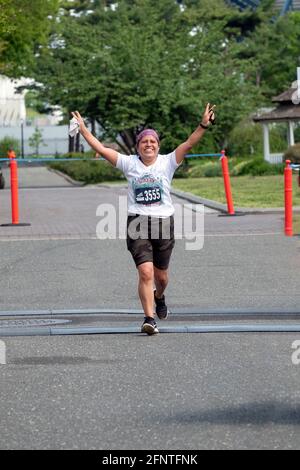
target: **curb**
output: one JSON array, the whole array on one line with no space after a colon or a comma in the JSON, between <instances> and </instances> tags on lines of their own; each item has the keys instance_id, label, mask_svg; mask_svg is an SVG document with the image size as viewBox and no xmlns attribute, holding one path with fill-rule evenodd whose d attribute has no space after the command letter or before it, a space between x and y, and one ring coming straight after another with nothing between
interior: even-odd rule
<instances>
[{"instance_id":1,"label":"curb","mask_svg":"<svg viewBox=\"0 0 300 470\"><path fill-rule=\"evenodd\" d=\"M86 186L86 184L84 183L73 180L69 175L67 175L60 171L49 167L47 166L48 171L55 173L59 176L63 177L65 180L74 186L81 187Z\"/></svg>"},{"instance_id":2,"label":"curb","mask_svg":"<svg viewBox=\"0 0 300 470\"><path fill-rule=\"evenodd\" d=\"M193 203L200 204L204 205L208 207L227 214L228 212L227 205L220 203L216 201L200 197L187 192L171 189L171 194L177 197ZM285 210L284 208L254 208L240 207L236 207L234 211L238 214L250 215L269 214L284 214ZM300 206L293 207L293 211L300 214Z\"/></svg>"},{"instance_id":3,"label":"curb","mask_svg":"<svg viewBox=\"0 0 300 470\"><path fill-rule=\"evenodd\" d=\"M227 213L227 206L223 204L216 201L203 198L200 197L192 194L192 193L185 192L178 190L171 189L171 194L177 197L196 204L201 204L212 209L214 209L223 213Z\"/></svg>"}]
</instances>

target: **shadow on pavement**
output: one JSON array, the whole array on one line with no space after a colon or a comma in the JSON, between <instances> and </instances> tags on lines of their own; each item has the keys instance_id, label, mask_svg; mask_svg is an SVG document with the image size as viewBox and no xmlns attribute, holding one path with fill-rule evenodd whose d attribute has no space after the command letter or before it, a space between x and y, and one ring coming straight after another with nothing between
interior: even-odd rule
<instances>
[{"instance_id":1,"label":"shadow on pavement","mask_svg":"<svg viewBox=\"0 0 300 470\"><path fill-rule=\"evenodd\" d=\"M281 425L300 425L300 405L290 405L272 400L271 402L261 403L254 402L237 406L233 406L224 408L219 408L195 412L179 413L172 417L170 421L183 424L194 424L207 423L215 425L225 424L234 425L243 425L247 424L258 425L272 424Z\"/></svg>"},{"instance_id":2,"label":"shadow on pavement","mask_svg":"<svg viewBox=\"0 0 300 470\"><path fill-rule=\"evenodd\" d=\"M17 358L9 362L9 365L48 365L52 366L59 365L79 365L90 364L95 365L99 364L100 365L120 363L125 362L124 360L112 359L103 359L99 360L99 359L94 360L87 357L83 357L79 356L78 357L70 356L52 356L42 357L38 356L38 357Z\"/></svg>"}]
</instances>

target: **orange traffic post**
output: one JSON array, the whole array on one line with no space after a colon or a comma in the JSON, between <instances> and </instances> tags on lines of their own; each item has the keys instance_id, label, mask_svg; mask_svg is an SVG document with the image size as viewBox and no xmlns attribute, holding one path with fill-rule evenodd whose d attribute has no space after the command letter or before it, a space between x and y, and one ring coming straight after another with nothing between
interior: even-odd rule
<instances>
[{"instance_id":1,"label":"orange traffic post","mask_svg":"<svg viewBox=\"0 0 300 470\"><path fill-rule=\"evenodd\" d=\"M16 155L14 151L12 150L14 149L9 149L7 153L7 157L10 159L16 158Z\"/></svg>"},{"instance_id":2,"label":"orange traffic post","mask_svg":"<svg viewBox=\"0 0 300 470\"><path fill-rule=\"evenodd\" d=\"M287 159L286 166L284 171L285 189L285 236L293 236L293 177L292 172L291 161Z\"/></svg>"},{"instance_id":3,"label":"orange traffic post","mask_svg":"<svg viewBox=\"0 0 300 470\"><path fill-rule=\"evenodd\" d=\"M27 223L19 223L19 215L18 192L18 178L17 163L16 156L13 150L8 151L8 156L10 159L9 165L10 167L10 171L11 193L11 203L12 219L12 223L1 224L2 227L15 226L31 226Z\"/></svg>"},{"instance_id":4,"label":"orange traffic post","mask_svg":"<svg viewBox=\"0 0 300 470\"><path fill-rule=\"evenodd\" d=\"M230 177L228 163L228 159L225 154L225 150L222 150L222 155L221 159L224 182L228 211L228 215L235 215L235 214L232 195L231 188Z\"/></svg>"},{"instance_id":5,"label":"orange traffic post","mask_svg":"<svg viewBox=\"0 0 300 470\"><path fill-rule=\"evenodd\" d=\"M10 166L11 186L11 197L12 219L12 224L19 224L19 216L18 195L18 180L17 167L17 163L16 161L13 157L10 162Z\"/></svg>"}]
</instances>

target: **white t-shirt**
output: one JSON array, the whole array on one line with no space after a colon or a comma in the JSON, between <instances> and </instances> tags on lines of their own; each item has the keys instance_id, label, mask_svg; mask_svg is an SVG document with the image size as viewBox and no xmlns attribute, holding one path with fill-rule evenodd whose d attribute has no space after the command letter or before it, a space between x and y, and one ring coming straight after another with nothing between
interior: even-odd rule
<instances>
[{"instance_id":1,"label":"white t-shirt","mask_svg":"<svg viewBox=\"0 0 300 470\"><path fill-rule=\"evenodd\" d=\"M137 155L126 155L118 154L118 158L116 167L123 172L128 181L128 214L137 214L165 218L174 214L174 209L170 195L171 181L175 171L179 166L176 161L175 151L167 155L162 155L158 154L157 158L154 164L149 166L144 165Z\"/></svg>"}]
</instances>

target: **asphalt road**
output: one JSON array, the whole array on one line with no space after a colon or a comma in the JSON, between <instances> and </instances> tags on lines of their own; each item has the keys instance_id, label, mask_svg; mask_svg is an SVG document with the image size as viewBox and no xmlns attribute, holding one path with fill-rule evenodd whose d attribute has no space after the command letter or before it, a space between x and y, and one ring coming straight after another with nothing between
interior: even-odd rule
<instances>
[{"instance_id":1,"label":"asphalt road","mask_svg":"<svg viewBox=\"0 0 300 470\"><path fill-rule=\"evenodd\" d=\"M65 179L58 175L54 172L48 170L46 166L38 166L30 164L26 164L18 163L18 186L20 189L27 188L44 188L46 187L51 188L72 187L72 184ZM7 163L2 163L2 172L5 179L5 188L8 189L10 188L10 171Z\"/></svg>"},{"instance_id":2,"label":"asphalt road","mask_svg":"<svg viewBox=\"0 0 300 470\"><path fill-rule=\"evenodd\" d=\"M0 241L0 310L76 309L91 308L140 308L137 294L137 273L123 240L68 240L55 240ZM171 265L170 282L167 292L170 307L229 308L297 308L300 303L299 279L300 255L297 241L286 239L281 235L267 236L262 235L244 236L217 236L206 237L203 250L195 252L186 252L183 240L178 240Z\"/></svg>"},{"instance_id":3,"label":"asphalt road","mask_svg":"<svg viewBox=\"0 0 300 470\"><path fill-rule=\"evenodd\" d=\"M293 342L300 339L299 334L213 334L163 334L150 338L140 334L37 337L1 337L6 345L6 365L0 365L0 410L1 422L0 449L253 449L300 449L299 425L300 421L299 366L292 363ZM90 187L86 188L54 187L19 190L22 220L32 222L30 227L0 227L0 311L52 309L123 308L140 309L136 291L136 272L123 240L98 240L95 233L98 220L96 212L100 202L116 204L124 189ZM167 297L170 307L186 309L263 309L284 311L298 308L300 303L299 283L300 265L299 238L284 238L282 214L252 215L234 218L219 217L216 212L205 215L205 235L203 249L196 251L186 251L185 240L177 240L171 267L171 276ZM4 222L10 217L9 190L0 191L0 222Z\"/></svg>"},{"instance_id":4,"label":"asphalt road","mask_svg":"<svg viewBox=\"0 0 300 470\"><path fill-rule=\"evenodd\" d=\"M165 449L300 449L300 426L299 366L292 364L292 344L298 337L292 334L225 334L190 335L163 335L151 338L141 335L112 336L108 335L41 338L6 338L7 365L0 366L1 382L0 412L1 424L0 449L144 449L148 450Z\"/></svg>"},{"instance_id":5,"label":"asphalt road","mask_svg":"<svg viewBox=\"0 0 300 470\"><path fill-rule=\"evenodd\" d=\"M100 219L97 215L97 208L111 206L119 216L119 203L126 194L126 188L89 186L83 188L73 187L61 177L41 168L40 175L35 171L25 178L28 184L32 181L39 186L48 175L50 184L66 184L62 187L21 189L19 193L20 207L20 222L30 222L30 227L0 227L0 310L73 309L110 307L115 308L140 308L136 291L137 275L124 239L97 240L96 229ZM299 276L300 268L300 238L288 238L283 236L283 214L263 214L240 217L219 217L219 213L207 211L204 217L203 249L188 251L186 239L177 239L170 267L170 282L167 293L172 307L227 308L294 308L300 306ZM10 190L0 191L0 222L7 223L10 219ZM179 209L183 207L184 200L173 197ZM191 220L191 213L189 209L187 219Z\"/></svg>"}]
</instances>

